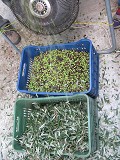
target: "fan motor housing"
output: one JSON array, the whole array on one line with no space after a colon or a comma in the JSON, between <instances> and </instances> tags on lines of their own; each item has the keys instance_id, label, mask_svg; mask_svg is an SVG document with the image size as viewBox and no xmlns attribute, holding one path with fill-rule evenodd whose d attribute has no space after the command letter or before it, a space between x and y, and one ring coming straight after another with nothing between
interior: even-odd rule
<instances>
[{"instance_id":1,"label":"fan motor housing","mask_svg":"<svg viewBox=\"0 0 120 160\"><path fill-rule=\"evenodd\" d=\"M51 6L49 2L50 1L44 0L30 0L29 4L29 8L33 16L40 18L45 18L50 15L51 10Z\"/></svg>"}]
</instances>

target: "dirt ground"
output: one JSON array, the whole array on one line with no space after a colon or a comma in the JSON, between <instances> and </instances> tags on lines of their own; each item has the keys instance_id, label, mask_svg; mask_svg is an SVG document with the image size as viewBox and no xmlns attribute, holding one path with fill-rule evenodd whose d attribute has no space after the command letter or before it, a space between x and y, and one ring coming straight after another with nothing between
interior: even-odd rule
<instances>
[{"instance_id":1,"label":"dirt ground","mask_svg":"<svg viewBox=\"0 0 120 160\"><path fill-rule=\"evenodd\" d=\"M115 31L116 35L117 45L117 52L112 53L108 55L100 55L100 64L99 97L97 98L99 111L99 128L100 142L98 151L91 157L87 160L120 160L120 58L119 54L120 48L120 28ZM21 94L17 92L16 86L17 82L19 66L20 62L20 55L18 55L14 49L10 47L8 43L0 36L0 160L24 160L23 153L18 153L12 149L13 120L14 116L14 104L17 97L26 97L26 95ZM91 39L96 50L103 50L110 47L111 45L108 26L99 26L98 24L94 25L89 25L85 26L80 24L78 27L79 28L69 29L59 35L51 36L36 35L31 31L28 30L16 20L9 8L4 5L1 0L0 1L0 13L3 17L8 19L12 22L19 33L22 39L20 43L17 47L21 50L26 46L31 44L34 45L45 45L62 42L65 43L81 39L86 35L90 39ZM84 1L80 0L80 7L78 16L76 21L93 22L103 22L107 21L107 19L104 0L98 0L98 2L95 0L86 0ZM112 10L113 16L117 7L117 0L111 1ZM87 9L89 5L89 10ZM76 25L73 25L74 28Z\"/></svg>"}]
</instances>

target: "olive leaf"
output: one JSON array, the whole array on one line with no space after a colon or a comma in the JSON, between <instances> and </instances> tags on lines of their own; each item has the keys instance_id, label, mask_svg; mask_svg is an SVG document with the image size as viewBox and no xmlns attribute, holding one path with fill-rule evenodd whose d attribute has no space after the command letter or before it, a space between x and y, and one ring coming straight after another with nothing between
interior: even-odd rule
<instances>
[{"instance_id":1,"label":"olive leaf","mask_svg":"<svg viewBox=\"0 0 120 160\"><path fill-rule=\"evenodd\" d=\"M61 103L51 104L37 104L37 109L36 107L36 103L33 103L33 110L31 110L31 114L29 120L28 118L26 126L26 130L25 132L21 138L19 138L19 141L21 145L27 152L29 157L35 157L42 160L54 160L63 159L63 156L68 157L65 159L73 159L70 157L74 157L74 152L78 151L81 152L85 152L89 150L88 141L88 121L87 108L87 104L85 103L71 102L65 103L67 102L59 102Z\"/></svg>"}]
</instances>

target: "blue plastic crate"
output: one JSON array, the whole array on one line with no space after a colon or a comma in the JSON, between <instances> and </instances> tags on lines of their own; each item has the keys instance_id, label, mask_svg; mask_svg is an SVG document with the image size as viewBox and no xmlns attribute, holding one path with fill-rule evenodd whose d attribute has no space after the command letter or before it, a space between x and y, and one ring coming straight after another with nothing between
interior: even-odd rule
<instances>
[{"instance_id":1,"label":"blue plastic crate","mask_svg":"<svg viewBox=\"0 0 120 160\"><path fill-rule=\"evenodd\" d=\"M23 49L21 59L20 68L18 78L17 90L20 92L21 92L33 95L44 96L67 96L65 95L70 96L76 94L87 94L92 97L94 97L94 98L98 96L99 77L99 56L97 52L95 50L93 46L91 41L87 39L82 39L80 40L75 42L64 44L58 44L46 46L28 46ZM71 50L83 51L88 53L89 55L89 70L90 82L90 86L88 90L83 92L61 92L33 92L28 90L27 85L29 83L30 77L30 73L32 65L33 60L34 62L34 57L40 55L38 54L43 53L50 50L54 50L56 49L60 50L64 49Z\"/></svg>"}]
</instances>

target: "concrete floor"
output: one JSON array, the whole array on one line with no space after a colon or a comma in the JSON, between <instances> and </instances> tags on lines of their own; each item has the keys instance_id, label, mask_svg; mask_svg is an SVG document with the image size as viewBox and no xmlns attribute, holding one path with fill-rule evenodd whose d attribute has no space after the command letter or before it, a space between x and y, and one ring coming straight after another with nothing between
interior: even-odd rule
<instances>
[{"instance_id":1,"label":"concrete floor","mask_svg":"<svg viewBox=\"0 0 120 160\"><path fill-rule=\"evenodd\" d=\"M119 160L120 158L120 96L120 56L117 55L120 53L113 53L109 55L100 55L100 86L98 102L99 108L99 114L100 140L100 147L93 157L88 159L95 160ZM18 31L22 38L21 43L17 46L21 50L27 45L31 44L38 45L44 45L63 42L68 42L78 40L82 38L86 35L90 39L92 40L93 44L97 50L103 50L110 47L111 45L108 26L99 26L98 23L99 22L107 21L107 19L104 0L98 0L96 3L96 0L80 0L80 8L78 16L76 21L85 22L97 22L97 25L86 25L88 26L81 25L77 26L80 27L73 30L72 31L69 29L62 33L58 35L52 36L45 36L37 35L30 31L29 31L17 21L12 13L8 7L3 4L0 0L0 15L14 23L14 25ZM0 160L15 160L19 159L23 160L22 155L23 154L13 151L11 143L12 142L13 126L13 118L14 112L13 107L17 96L26 96L20 94L16 91L16 87L17 77L19 67L20 59L19 55L6 43L2 37L0 37ZM120 50L120 29L116 29L117 50ZM112 0L111 2L112 10L113 15L116 11L117 5L117 0ZM77 27L74 24L73 27Z\"/></svg>"}]
</instances>

